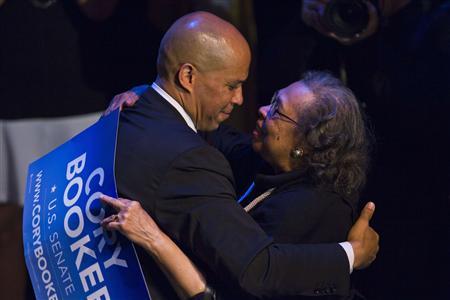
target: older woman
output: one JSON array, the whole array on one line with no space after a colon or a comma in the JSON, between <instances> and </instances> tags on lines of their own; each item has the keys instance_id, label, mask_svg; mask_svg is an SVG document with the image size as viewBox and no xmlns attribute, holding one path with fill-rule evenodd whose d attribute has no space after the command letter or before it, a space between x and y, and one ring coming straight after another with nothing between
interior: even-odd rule
<instances>
[{"instance_id":1,"label":"older woman","mask_svg":"<svg viewBox=\"0 0 450 300\"><path fill-rule=\"evenodd\" d=\"M222 127L208 139L229 159L235 176L240 183L254 181L240 200L246 210L277 243L318 243L337 242L345 240L355 218L355 210L359 193L365 182L367 163L367 140L365 127L358 104L352 92L330 74L322 72L308 72L303 79L275 93L270 105L259 108L259 117L252 138ZM119 230L132 240L146 249L156 258L187 294L191 296L203 291L206 285L201 275L181 251L157 226L136 202L123 199L117 201L105 196L102 200L119 210L119 219L110 216L102 222L106 228ZM263 173L257 173L265 163L271 167ZM333 292L318 289L318 295ZM242 298L248 299L252 296L242 294Z\"/></svg>"}]
</instances>

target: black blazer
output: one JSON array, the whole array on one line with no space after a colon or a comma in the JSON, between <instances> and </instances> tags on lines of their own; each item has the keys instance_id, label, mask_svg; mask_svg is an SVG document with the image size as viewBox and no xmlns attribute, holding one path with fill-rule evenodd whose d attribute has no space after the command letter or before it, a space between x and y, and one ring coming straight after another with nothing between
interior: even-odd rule
<instances>
[{"instance_id":1,"label":"black blazer","mask_svg":"<svg viewBox=\"0 0 450 300\"><path fill-rule=\"evenodd\" d=\"M353 207L351 203L333 191L323 188L317 187L309 183L299 172L295 171L274 176L261 176L266 181L270 181L279 180L274 184L266 184L267 188L272 187L276 188L266 199L252 209L249 213L258 223L268 235L272 236L275 242L280 243L328 243L345 241L348 233L353 223Z\"/></svg>"},{"instance_id":2,"label":"black blazer","mask_svg":"<svg viewBox=\"0 0 450 300\"><path fill-rule=\"evenodd\" d=\"M348 292L349 284L348 260L344 251L338 244L306 245L288 245L274 244L255 221L236 203L232 173L229 164L221 153L209 145L198 135L190 129L177 111L153 89L149 88L133 108L127 109L121 114L117 147L116 168L116 179L120 196L138 200L160 225L194 261L221 295L228 295L228 299L237 299L233 291L243 290L259 297L281 294L288 295L316 295L319 288L327 287L335 293L344 295ZM149 281L149 288L153 299L173 299L173 294L159 271L155 268L148 255L144 255L143 268Z\"/></svg>"},{"instance_id":3,"label":"black blazer","mask_svg":"<svg viewBox=\"0 0 450 300\"><path fill-rule=\"evenodd\" d=\"M258 175L255 180L258 193L269 188L276 188L271 194L249 212L253 218L276 243L309 243L313 244L339 242L345 241L353 221L353 205L348 201L333 191L310 184L300 170L278 175ZM317 288L317 294L325 297L319 298L331 300L344 299L339 296L328 296L331 290L328 286ZM304 299L311 297L296 296L294 297L275 297L271 300ZM250 194L250 202L252 198Z\"/></svg>"}]
</instances>

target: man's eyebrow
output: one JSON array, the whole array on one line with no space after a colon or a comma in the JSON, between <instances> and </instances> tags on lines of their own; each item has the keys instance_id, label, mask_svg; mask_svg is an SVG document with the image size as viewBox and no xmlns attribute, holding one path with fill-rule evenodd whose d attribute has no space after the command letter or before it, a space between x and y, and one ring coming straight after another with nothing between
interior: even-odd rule
<instances>
[{"instance_id":1,"label":"man's eyebrow","mask_svg":"<svg viewBox=\"0 0 450 300\"><path fill-rule=\"evenodd\" d=\"M245 80L235 80L228 83L230 85L237 85L245 83Z\"/></svg>"}]
</instances>

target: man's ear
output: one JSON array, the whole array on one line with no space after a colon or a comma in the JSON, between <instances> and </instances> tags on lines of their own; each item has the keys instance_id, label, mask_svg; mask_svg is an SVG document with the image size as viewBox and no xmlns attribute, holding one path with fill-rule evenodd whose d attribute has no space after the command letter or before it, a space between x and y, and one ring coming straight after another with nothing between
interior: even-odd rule
<instances>
[{"instance_id":1,"label":"man's ear","mask_svg":"<svg viewBox=\"0 0 450 300\"><path fill-rule=\"evenodd\" d=\"M184 64L179 67L178 78L178 80L181 86L186 90L190 92L192 92L194 83L196 78L197 72L196 68L191 64L187 63Z\"/></svg>"}]
</instances>

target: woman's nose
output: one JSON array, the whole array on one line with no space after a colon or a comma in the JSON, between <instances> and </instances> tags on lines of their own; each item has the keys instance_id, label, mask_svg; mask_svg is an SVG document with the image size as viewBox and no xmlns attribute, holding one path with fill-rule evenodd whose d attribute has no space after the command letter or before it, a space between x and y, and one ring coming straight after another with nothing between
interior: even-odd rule
<instances>
[{"instance_id":1,"label":"woman's nose","mask_svg":"<svg viewBox=\"0 0 450 300\"><path fill-rule=\"evenodd\" d=\"M259 108L258 113L259 117L263 119L265 119L267 116L267 114L269 110L269 105L265 106L263 106Z\"/></svg>"}]
</instances>

